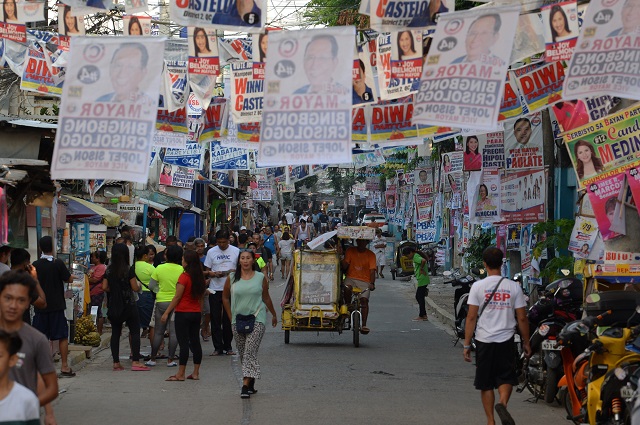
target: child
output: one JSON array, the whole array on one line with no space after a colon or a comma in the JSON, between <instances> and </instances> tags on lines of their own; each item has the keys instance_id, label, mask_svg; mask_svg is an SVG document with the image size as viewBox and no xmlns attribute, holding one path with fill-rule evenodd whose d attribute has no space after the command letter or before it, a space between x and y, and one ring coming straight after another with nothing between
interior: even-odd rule
<instances>
[{"instance_id":1,"label":"child","mask_svg":"<svg viewBox=\"0 0 640 425\"><path fill-rule=\"evenodd\" d=\"M16 365L18 358L17 354L23 342L15 332L10 334L0 329L0 424L5 423L9 423L19 425L40 425L39 410L39 401L35 394L25 387L9 378L9 370Z\"/></svg>"}]
</instances>

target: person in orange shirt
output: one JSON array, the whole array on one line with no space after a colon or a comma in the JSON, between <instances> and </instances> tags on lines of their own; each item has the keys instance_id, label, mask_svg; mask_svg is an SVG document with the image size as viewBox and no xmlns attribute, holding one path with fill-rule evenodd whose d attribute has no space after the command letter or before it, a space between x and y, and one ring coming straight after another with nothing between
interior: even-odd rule
<instances>
[{"instance_id":1,"label":"person in orange shirt","mask_svg":"<svg viewBox=\"0 0 640 425\"><path fill-rule=\"evenodd\" d=\"M357 239L357 247L348 248L341 262L342 269L346 273L346 277L343 283L346 287L344 294L347 301L351 300L353 286L363 290L359 295L361 304L362 326L361 333L366 334L371 330L366 326L369 309L368 302L371 291L375 290L376 268L377 267L375 254L367 248L369 241L364 239Z\"/></svg>"}]
</instances>

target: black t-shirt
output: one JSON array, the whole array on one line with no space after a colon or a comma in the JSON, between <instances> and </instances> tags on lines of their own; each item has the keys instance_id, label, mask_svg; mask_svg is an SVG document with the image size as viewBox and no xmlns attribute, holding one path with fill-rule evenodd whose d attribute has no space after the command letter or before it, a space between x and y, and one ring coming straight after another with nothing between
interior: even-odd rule
<instances>
[{"instance_id":1,"label":"black t-shirt","mask_svg":"<svg viewBox=\"0 0 640 425\"><path fill-rule=\"evenodd\" d=\"M130 280L133 278L136 278L135 270L135 266L131 266L129 270L126 280L112 276L108 268L105 274L105 278L108 280L109 288L109 292L107 292L108 306L110 301L110 293L117 290L121 291L125 305L131 305L135 307L136 303L133 291L130 284Z\"/></svg>"},{"instance_id":2,"label":"black t-shirt","mask_svg":"<svg viewBox=\"0 0 640 425\"><path fill-rule=\"evenodd\" d=\"M165 256L165 252L163 249L163 251L156 254L154 258L154 267L158 267L161 264L166 262Z\"/></svg>"},{"instance_id":3,"label":"black t-shirt","mask_svg":"<svg viewBox=\"0 0 640 425\"><path fill-rule=\"evenodd\" d=\"M43 290L46 297L47 307L44 309L35 309L36 312L53 312L65 310L66 306L64 295L66 284L71 275L64 262L58 259L52 261L42 258L32 263L36 269L39 282Z\"/></svg>"},{"instance_id":4,"label":"black t-shirt","mask_svg":"<svg viewBox=\"0 0 640 425\"><path fill-rule=\"evenodd\" d=\"M319 219L320 222L323 223L328 223L329 219L329 217L325 214L320 214Z\"/></svg>"}]
</instances>

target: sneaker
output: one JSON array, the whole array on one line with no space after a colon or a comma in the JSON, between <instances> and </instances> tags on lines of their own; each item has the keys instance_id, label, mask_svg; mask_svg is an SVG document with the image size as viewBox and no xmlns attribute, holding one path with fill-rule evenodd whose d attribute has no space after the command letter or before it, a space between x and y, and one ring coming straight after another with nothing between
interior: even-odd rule
<instances>
[{"instance_id":1,"label":"sneaker","mask_svg":"<svg viewBox=\"0 0 640 425\"><path fill-rule=\"evenodd\" d=\"M507 410L506 406L502 403L498 403L495 407L496 412L497 412L502 424L505 425L515 425L515 422L512 417Z\"/></svg>"},{"instance_id":2,"label":"sneaker","mask_svg":"<svg viewBox=\"0 0 640 425\"><path fill-rule=\"evenodd\" d=\"M167 363L167 367L176 367L179 365L174 361L172 361Z\"/></svg>"},{"instance_id":3,"label":"sneaker","mask_svg":"<svg viewBox=\"0 0 640 425\"><path fill-rule=\"evenodd\" d=\"M254 387L255 383L255 378L251 378L250 383L248 387L248 393L250 394L254 394L258 392Z\"/></svg>"},{"instance_id":4,"label":"sneaker","mask_svg":"<svg viewBox=\"0 0 640 425\"><path fill-rule=\"evenodd\" d=\"M249 387L245 385L243 385L241 391L241 398L246 399L250 398Z\"/></svg>"},{"instance_id":5,"label":"sneaker","mask_svg":"<svg viewBox=\"0 0 640 425\"><path fill-rule=\"evenodd\" d=\"M156 361L149 360L144 363L146 366L153 367L157 365Z\"/></svg>"}]
</instances>

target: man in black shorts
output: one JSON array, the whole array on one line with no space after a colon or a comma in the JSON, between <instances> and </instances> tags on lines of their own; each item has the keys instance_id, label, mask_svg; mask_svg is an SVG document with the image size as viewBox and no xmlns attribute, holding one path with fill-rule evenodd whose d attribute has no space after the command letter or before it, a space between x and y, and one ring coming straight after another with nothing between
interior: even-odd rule
<instances>
[{"instance_id":1,"label":"man in black shorts","mask_svg":"<svg viewBox=\"0 0 640 425\"><path fill-rule=\"evenodd\" d=\"M476 374L474 382L475 388L481 391L481 397L488 424L495 424L493 411L495 399L494 389L498 389L499 401L494 407L503 425L516 424L506 408L514 385L517 385L515 344L513 339L516 323L520 331L525 355L530 357L531 351L529 343L529 329L526 314L526 302L520 284L500 276L503 255L502 251L494 246L484 249L483 256L484 267L487 271L487 277L472 286L468 300L469 310L466 323L464 347L464 360L471 363L471 342L475 330L476 354Z\"/></svg>"}]
</instances>

